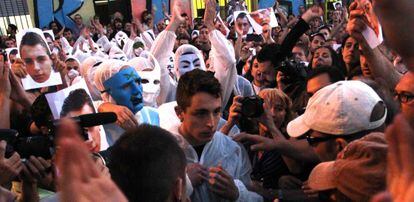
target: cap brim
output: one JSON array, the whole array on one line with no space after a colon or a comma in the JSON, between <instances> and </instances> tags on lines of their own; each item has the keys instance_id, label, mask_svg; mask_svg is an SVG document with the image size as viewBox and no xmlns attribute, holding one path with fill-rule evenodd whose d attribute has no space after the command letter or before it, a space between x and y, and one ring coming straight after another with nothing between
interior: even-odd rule
<instances>
[{"instance_id":1,"label":"cap brim","mask_svg":"<svg viewBox=\"0 0 414 202\"><path fill-rule=\"evenodd\" d=\"M289 122L287 126L287 133L292 137L299 137L303 135L311 129L305 125L303 115L302 115Z\"/></svg>"},{"instance_id":2,"label":"cap brim","mask_svg":"<svg viewBox=\"0 0 414 202\"><path fill-rule=\"evenodd\" d=\"M331 162L326 162L318 164L312 171L310 175L309 174L308 182L309 186L312 190L321 191L333 189L337 186L335 184L334 165L335 161L329 161Z\"/></svg>"}]
</instances>

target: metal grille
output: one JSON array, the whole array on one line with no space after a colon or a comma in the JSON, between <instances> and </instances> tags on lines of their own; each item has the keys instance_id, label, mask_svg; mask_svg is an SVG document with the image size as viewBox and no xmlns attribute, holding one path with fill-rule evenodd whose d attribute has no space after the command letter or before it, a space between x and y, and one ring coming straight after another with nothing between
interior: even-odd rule
<instances>
[{"instance_id":1,"label":"metal grille","mask_svg":"<svg viewBox=\"0 0 414 202\"><path fill-rule=\"evenodd\" d=\"M9 24L15 24L18 28L20 30L33 27L32 26L32 22L30 16L28 7L27 2L26 0L0 0L0 32L1 36L6 34L6 30Z\"/></svg>"}]
</instances>

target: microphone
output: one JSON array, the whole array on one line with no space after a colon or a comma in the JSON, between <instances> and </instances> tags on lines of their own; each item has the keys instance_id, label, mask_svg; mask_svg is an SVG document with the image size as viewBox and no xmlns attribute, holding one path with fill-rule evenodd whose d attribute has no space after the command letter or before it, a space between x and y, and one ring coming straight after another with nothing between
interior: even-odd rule
<instances>
[{"instance_id":1,"label":"microphone","mask_svg":"<svg viewBox=\"0 0 414 202\"><path fill-rule=\"evenodd\" d=\"M95 126L113 123L117 120L117 116L115 113L111 112L104 112L102 113L98 113L86 114L70 118L73 120L82 128ZM54 120L53 122L53 126L57 127L61 124L60 119L58 120Z\"/></svg>"}]
</instances>

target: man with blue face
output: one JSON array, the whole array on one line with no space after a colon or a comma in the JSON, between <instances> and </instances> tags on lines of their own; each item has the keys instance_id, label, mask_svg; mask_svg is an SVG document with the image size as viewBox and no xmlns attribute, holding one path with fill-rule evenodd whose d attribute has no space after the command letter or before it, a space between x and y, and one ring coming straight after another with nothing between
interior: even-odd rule
<instances>
[{"instance_id":1,"label":"man with blue face","mask_svg":"<svg viewBox=\"0 0 414 202\"><path fill-rule=\"evenodd\" d=\"M135 114L143 108L143 101L142 97L143 89L141 83L141 79L133 67L129 67L124 69L123 69L116 74L111 77L103 83L105 88L105 92L109 93L119 106L120 105L127 107Z\"/></svg>"}]
</instances>

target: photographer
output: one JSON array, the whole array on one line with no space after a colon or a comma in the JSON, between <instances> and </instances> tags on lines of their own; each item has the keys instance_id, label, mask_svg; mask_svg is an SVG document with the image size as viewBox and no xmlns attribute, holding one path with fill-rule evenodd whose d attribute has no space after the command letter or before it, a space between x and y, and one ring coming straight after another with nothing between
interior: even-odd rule
<instances>
[{"instance_id":1,"label":"photographer","mask_svg":"<svg viewBox=\"0 0 414 202\"><path fill-rule=\"evenodd\" d=\"M279 189L278 180L285 175L293 175L299 178L305 178L310 170L302 170L307 168L314 163L318 162L317 158L314 153L305 141L297 141L288 138L286 131L287 123L294 118L294 113L292 110L292 102L286 94L277 89L266 89L259 92L259 97L262 101L256 106L261 106L256 110L262 113L256 118L259 122L259 135L254 135L242 133L234 137L234 140L242 142L258 139L277 139L278 146L273 149L265 151L259 151L264 145L252 145L249 150L253 153L253 169L252 178L255 182L255 188L265 197L269 197L269 193L262 189ZM230 115L227 123L220 131L226 135L228 131L234 124L239 124L239 121L242 116L247 116L243 113L246 107L246 98L238 96L233 99L233 104L230 110Z\"/></svg>"}]
</instances>

